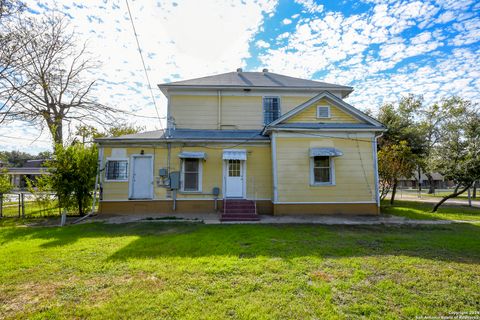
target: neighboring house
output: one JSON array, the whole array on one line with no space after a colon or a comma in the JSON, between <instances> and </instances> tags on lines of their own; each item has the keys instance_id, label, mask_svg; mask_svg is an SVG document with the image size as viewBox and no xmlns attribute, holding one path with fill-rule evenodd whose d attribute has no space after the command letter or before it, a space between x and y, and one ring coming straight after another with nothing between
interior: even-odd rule
<instances>
[{"instance_id":1,"label":"neighboring house","mask_svg":"<svg viewBox=\"0 0 480 320\"><path fill-rule=\"evenodd\" d=\"M374 215L379 213L378 183L376 149L376 138L385 129L382 124L343 101L354 89L350 87L296 78L268 72L242 72L240 68L235 72L158 85L168 100L167 129L130 135L96 139L99 145L102 171L101 180L103 190L100 211L106 213L166 213L171 212L198 213L215 212L216 208L221 212L235 214L245 212L280 215L293 214L345 214Z\"/></svg>"},{"instance_id":2,"label":"neighboring house","mask_svg":"<svg viewBox=\"0 0 480 320\"><path fill-rule=\"evenodd\" d=\"M15 190L16 189L26 189L27 185L27 180L31 180L32 182L36 181L37 177L43 174L48 174L47 169L42 165L48 160L43 159L39 160L28 160L23 167L10 167L6 168L7 170L7 174L9 174L11 178L11 182Z\"/></svg>"},{"instance_id":3,"label":"neighboring house","mask_svg":"<svg viewBox=\"0 0 480 320\"><path fill-rule=\"evenodd\" d=\"M433 183L435 189L444 189L454 187L455 183L452 181L447 180L439 173L432 173ZM398 186L400 188L418 188L418 173L417 175L409 178L402 177L399 179ZM421 173L420 178L420 183L423 188L429 188L430 184L427 176L423 173Z\"/></svg>"}]
</instances>

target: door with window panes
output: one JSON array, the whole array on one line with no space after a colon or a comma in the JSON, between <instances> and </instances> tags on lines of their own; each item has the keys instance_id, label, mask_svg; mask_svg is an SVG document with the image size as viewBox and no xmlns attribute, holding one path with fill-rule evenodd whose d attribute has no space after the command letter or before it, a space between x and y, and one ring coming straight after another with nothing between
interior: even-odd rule
<instances>
[{"instance_id":1,"label":"door with window panes","mask_svg":"<svg viewBox=\"0 0 480 320\"><path fill-rule=\"evenodd\" d=\"M225 185L226 192L226 196L232 198L240 198L245 197L243 193L245 180L244 177L244 160L226 160L226 187Z\"/></svg>"}]
</instances>

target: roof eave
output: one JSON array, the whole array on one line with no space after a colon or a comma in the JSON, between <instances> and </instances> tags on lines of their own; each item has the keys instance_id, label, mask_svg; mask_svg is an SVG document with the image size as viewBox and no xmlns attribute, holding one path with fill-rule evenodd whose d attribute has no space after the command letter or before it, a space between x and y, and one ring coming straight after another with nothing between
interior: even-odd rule
<instances>
[{"instance_id":1,"label":"roof eave","mask_svg":"<svg viewBox=\"0 0 480 320\"><path fill-rule=\"evenodd\" d=\"M226 85L184 85L162 84L158 84L159 89L167 96L168 94L168 89L196 89L200 90L229 89L234 89L243 90L247 89L254 90L279 90L283 91L294 90L298 90L311 92L320 91L341 91L343 97L348 96L353 91L353 87L346 86L324 87L316 87L294 86L248 86Z\"/></svg>"}]
</instances>

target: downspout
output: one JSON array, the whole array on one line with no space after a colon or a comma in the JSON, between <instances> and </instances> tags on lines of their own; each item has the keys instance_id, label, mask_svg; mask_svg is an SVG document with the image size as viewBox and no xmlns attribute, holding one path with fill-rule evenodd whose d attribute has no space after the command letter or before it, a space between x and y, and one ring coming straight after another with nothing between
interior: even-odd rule
<instances>
[{"instance_id":1,"label":"downspout","mask_svg":"<svg viewBox=\"0 0 480 320\"><path fill-rule=\"evenodd\" d=\"M375 183L375 187L376 199L377 207L380 208L380 203L379 184L378 164L377 147L378 139L383 136L383 132L379 135L375 135L375 137L373 141L374 163Z\"/></svg>"},{"instance_id":2,"label":"downspout","mask_svg":"<svg viewBox=\"0 0 480 320\"><path fill-rule=\"evenodd\" d=\"M275 204L278 200L278 190L277 186L278 182L277 173L277 169L276 148L276 133L272 131L271 138L271 146L272 158L273 188L273 203Z\"/></svg>"},{"instance_id":3,"label":"downspout","mask_svg":"<svg viewBox=\"0 0 480 320\"><path fill-rule=\"evenodd\" d=\"M221 124L222 110L221 112L222 105L222 101L221 91L219 90L217 90L217 129L220 130L221 128Z\"/></svg>"}]
</instances>

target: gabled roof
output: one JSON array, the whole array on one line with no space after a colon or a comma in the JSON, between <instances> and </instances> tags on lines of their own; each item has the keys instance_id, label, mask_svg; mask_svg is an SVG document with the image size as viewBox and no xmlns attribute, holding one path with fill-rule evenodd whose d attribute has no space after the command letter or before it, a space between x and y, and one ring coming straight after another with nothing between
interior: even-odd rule
<instances>
[{"instance_id":1,"label":"gabled roof","mask_svg":"<svg viewBox=\"0 0 480 320\"><path fill-rule=\"evenodd\" d=\"M381 129L386 129L381 123L357 109L342 100L333 94L327 91L323 91L309 100L300 105L286 113L282 116L274 121L270 123L265 127L264 132L268 131L271 128L279 128L286 127L290 126L290 128L296 127L305 127L309 125L311 129L315 129L315 123L309 124L291 124L287 125L281 123L292 117L318 101L322 99L326 99L334 105L343 111L365 122L368 127L372 128ZM352 124L349 124L349 125L353 130ZM322 129L317 126L316 129ZM347 124L339 124L345 126ZM324 126L324 129L328 129L328 128Z\"/></svg>"},{"instance_id":2,"label":"gabled roof","mask_svg":"<svg viewBox=\"0 0 480 320\"><path fill-rule=\"evenodd\" d=\"M268 89L285 89L310 90L330 90L341 91L344 97L353 91L352 87L311 80L292 77L270 72L241 72L232 72L209 76L187 80L160 84L157 86L165 93L170 88L201 88L205 89L212 88L238 88L249 89L253 88Z\"/></svg>"}]
</instances>

